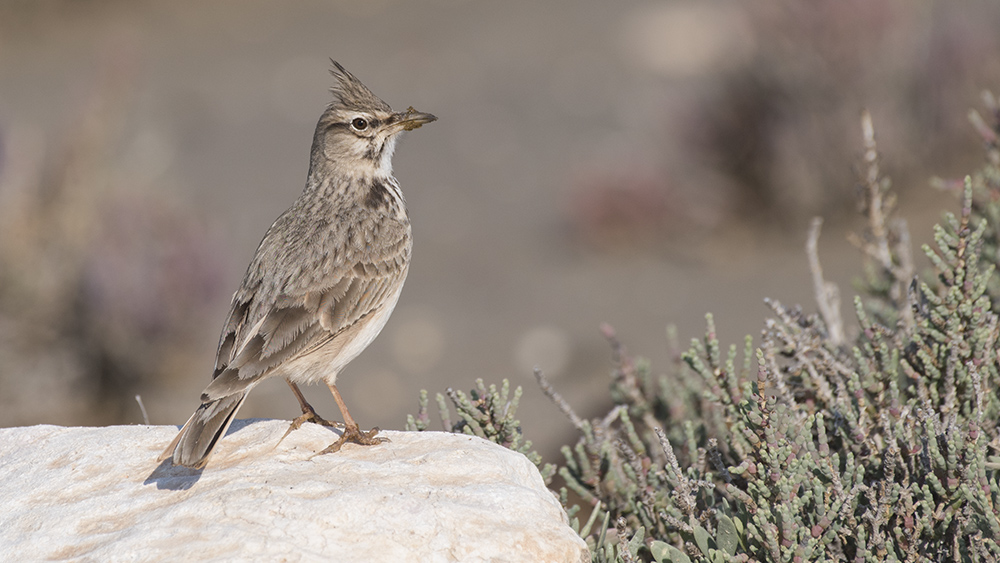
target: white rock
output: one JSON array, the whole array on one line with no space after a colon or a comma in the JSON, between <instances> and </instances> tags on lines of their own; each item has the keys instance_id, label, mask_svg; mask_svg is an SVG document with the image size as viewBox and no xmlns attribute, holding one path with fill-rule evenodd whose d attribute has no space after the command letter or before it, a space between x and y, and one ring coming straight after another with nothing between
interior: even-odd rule
<instances>
[{"instance_id":1,"label":"white rock","mask_svg":"<svg viewBox=\"0 0 1000 563\"><path fill-rule=\"evenodd\" d=\"M154 461L178 430L171 426L128 426L93 428L42 426L0 429L0 559L7 561L67 560L80 561L473 561L590 561L584 542L573 532L557 499L545 486L535 467L523 456L479 438L445 433L384 432L392 441L372 448L348 444L338 453L312 457L337 437L330 429L308 424L278 443L289 422L276 420L237 420L202 472Z\"/></svg>"}]
</instances>

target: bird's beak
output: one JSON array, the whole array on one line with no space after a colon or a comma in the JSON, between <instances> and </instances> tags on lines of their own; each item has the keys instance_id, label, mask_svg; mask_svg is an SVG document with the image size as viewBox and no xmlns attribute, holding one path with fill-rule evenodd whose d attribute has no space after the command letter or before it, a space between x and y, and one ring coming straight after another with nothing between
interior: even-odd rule
<instances>
[{"instance_id":1,"label":"bird's beak","mask_svg":"<svg viewBox=\"0 0 1000 563\"><path fill-rule=\"evenodd\" d=\"M409 131L419 128L424 124L436 121L437 117L431 114L416 111L411 105L406 111L393 114L393 124L402 130Z\"/></svg>"}]
</instances>

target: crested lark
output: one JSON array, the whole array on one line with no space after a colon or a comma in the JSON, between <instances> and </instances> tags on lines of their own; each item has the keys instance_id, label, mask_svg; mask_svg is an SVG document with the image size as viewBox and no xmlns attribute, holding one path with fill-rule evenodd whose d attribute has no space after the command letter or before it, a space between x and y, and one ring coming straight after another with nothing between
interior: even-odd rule
<instances>
[{"instance_id":1,"label":"crested lark","mask_svg":"<svg viewBox=\"0 0 1000 563\"><path fill-rule=\"evenodd\" d=\"M335 385L337 374L377 337L395 306L407 273L412 246L410 225L402 193L392 173L391 160L398 135L435 120L435 116L411 109L397 113L334 60L334 99L319 120L314 134L308 177L304 191L288 210L279 216L265 234L232 301L231 310L221 336L212 381L201 395L202 403L159 459L172 458L172 463L201 469L253 387L268 377L284 377L299 401L303 414L290 425L289 432L308 421L331 425L316 414L299 389L297 384L324 381L329 387L345 420L343 435L321 454L338 450L345 441L371 446L380 442L377 428L364 434L350 415Z\"/></svg>"}]
</instances>

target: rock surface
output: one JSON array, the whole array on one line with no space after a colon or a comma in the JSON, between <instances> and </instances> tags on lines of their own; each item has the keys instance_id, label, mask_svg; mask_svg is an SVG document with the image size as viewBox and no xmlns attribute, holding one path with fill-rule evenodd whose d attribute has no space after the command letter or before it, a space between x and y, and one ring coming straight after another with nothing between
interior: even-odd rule
<instances>
[{"instance_id":1,"label":"rock surface","mask_svg":"<svg viewBox=\"0 0 1000 563\"><path fill-rule=\"evenodd\" d=\"M156 458L178 430L171 426L127 426L96 428L41 426L0 429L0 551L8 561L61 560L88 561L561 561L589 561L585 545L566 523L565 513L526 457L475 437L441 433L384 432L392 441L372 448L347 444L339 453L312 457L337 437L331 430L308 423L277 444L289 422L277 420L236 421L202 472L155 462Z\"/></svg>"}]
</instances>

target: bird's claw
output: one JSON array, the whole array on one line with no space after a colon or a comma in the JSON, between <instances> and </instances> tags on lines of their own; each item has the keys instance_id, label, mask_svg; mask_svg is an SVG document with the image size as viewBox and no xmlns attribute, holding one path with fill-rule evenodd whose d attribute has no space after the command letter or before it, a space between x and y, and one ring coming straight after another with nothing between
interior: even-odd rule
<instances>
[{"instance_id":1,"label":"bird's claw","mask_svg":"<svg viewBox=\"0 0 1000 563\"><path fill-rule=\"evenodd\" d=\"M304 410L303 414L293 420L288 428L278 443L279 444L293 431L301 427L304 423L309 422L328 427L339 428L344 426L342 423L329 421L323 418L311 408L307 410Z\"/></svg>"},{"instance_id":2,"label":"bird's claw","mask_svg":"<svg viewBox=\"0 0 1000 563\"><path fill-rule=\"evenodd\" d=\"M376 427L367 432L361 432L358 426L347 426L338 440L323 450L311 457L338 452L345 443L352 443L365 446L371 446L390 441L388 438L378 436L380 429Z\"/></svg>"}]
</instances>

